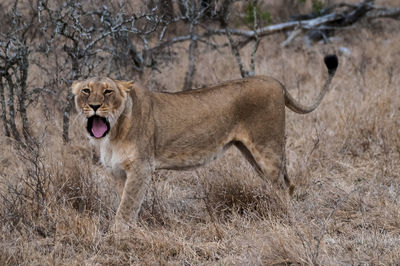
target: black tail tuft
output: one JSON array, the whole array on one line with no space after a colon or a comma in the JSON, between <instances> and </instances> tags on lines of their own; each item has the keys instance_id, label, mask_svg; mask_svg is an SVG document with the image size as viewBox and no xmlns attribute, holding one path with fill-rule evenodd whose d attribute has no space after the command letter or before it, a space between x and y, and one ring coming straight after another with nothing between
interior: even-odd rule
<instances>
[{"instance_id":1,"label":"black tail tuft","mask_svg":"<svg viewBox=\"0 0 400 266\"><path fill-rule=\"evenodd\" d=\"M328 69L328 73L331 75L333 75L335 73L338 66L338 57L335 55L327 55L326 57L325 55L324 61Z\"/></svg>"}]
</instances>

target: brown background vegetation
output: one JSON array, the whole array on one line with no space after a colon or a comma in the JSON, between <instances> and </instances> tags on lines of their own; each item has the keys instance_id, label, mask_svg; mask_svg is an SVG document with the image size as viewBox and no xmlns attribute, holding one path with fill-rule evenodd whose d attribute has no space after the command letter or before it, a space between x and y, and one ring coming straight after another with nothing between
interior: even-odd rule
<instances>
[{"instance_id":1,"label":"brown background vegetation","mask_svg":"<svg viewBox=\"0 0 400 266\"><path fill-rule=\"evenodd\" d=\"M288 172L297 188L292 199L276 193L259 178L236 150L229 150L222 159L194 171L159 171L152 179L139 219L139 225L119 240L108 231L118 203L116 192L107 181L106 174L89 145L78 121L72 118L71 143L64 146L61 135L61 113L56 99L40 99L28 109L37 145L28 151L15 148L13 140L0 135L1 224L0 245L0 265L61 265L98 264L102 265L149 264L230 264L266 265L275 264L400 264L400 170L398 165L400 154L399 128L400 124L400 45L400 21L388 19L379 19L371 21L364 20L354 26L336 31L330 43L315 42L307 48L301 35L284 49L279 45L287 38L283 33L262 38L256 57L256 74L273 76L283 82L299 100L308 104L319 91L326 73L322 61L326 53L338 53L340 64L330 91L318 109L311 114L303 116L287 111L287 141L286 148ZM196 88L240 77L240 72L229 48L223 48L218 51L200 44L193 83ZM133 76L135 81L157 91L178 91L182 88L187 68L187 57L178 56L189 47L185 42L171 50L173 60L166 61L156 70L146 69L142 74ZM291 12L277 1L264 1L263 5L278 22ZM29 84L40 83L42 73L33 66L29 74ZM241 51L245 62L249 61L251 46ZM376 1L376 5L394 6L399 3L392 1ZM300 7L306 11L310 9L309 5Z\"/></svg>"}]
</instances>

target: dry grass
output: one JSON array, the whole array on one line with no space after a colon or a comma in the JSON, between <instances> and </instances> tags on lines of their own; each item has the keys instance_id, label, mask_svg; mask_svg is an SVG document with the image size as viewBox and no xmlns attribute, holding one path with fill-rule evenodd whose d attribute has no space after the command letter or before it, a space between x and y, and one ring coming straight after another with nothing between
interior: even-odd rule
<instances>
[{"instance_id":1,"label":"dry grass","mask_svg":"<svg viewBox=\"0 0 400 266\"><path fill-rule=\"evenodd\" d=\"M61 145L60 126L51 121L38 123L35 127L39 139L30 152L18 151L12 147L10 140L1 137L2 152L0 156L1 206L0 265L67 265L96 264L105 265L138 264L244 264L252 265L289 264L400 264L400 171L398 165L400 149L399 132L400 111L399 22L382 20L337 33L338 38L330 45L317 44L307 49L299 38L286 50L278 47L284 36L274 36L262 40L257 59L257 73L273 76L283 81L302 102L310 101L322 85L322 57L329 52L339 52L339 47L347 47L351 54L340 54L340 66L331 90L317 110L305 117L287 111L287 143L288 171L297 187L293 198L289 200L260 180L237 151L231 150L220 160L198 170L182 172L160 171L154 176L139 218L139 225L120 240L108 231L118 203L116 193L106 180L103 168L93 161L93 154L79 130L72 132L74 143L71 148ZM228 49L219 52L202 50L194 83L199 86L239 77L239 71ZM183 84L186 62L184 58L158 72L144 74L143 83L154 90L178 91ZM41 117L41 110L31 110L33 116Z\"/></svg>"}]
</instances>

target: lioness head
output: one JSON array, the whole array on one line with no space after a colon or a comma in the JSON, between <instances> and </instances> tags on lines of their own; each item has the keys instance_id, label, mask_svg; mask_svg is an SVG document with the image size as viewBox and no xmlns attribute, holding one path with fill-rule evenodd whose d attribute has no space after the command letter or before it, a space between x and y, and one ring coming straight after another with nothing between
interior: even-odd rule
<instances>
[{"instance_id":1,"label":"lioness head","mask_svg":"<svg viewBox=\"0 0 400 266\"><path fill-rule=\"evenodd\" d=\"M109 78L104 78L95 77L80 81L74 81L71 87L72 91L75 96L75 102L77 110L86 117L86 128L90 136L97 139L101 139L107 135L118 119L124 109L126 100L128 96L128 92L132 86L132 82L114 80Z\"/></svg>"}]
</instances>

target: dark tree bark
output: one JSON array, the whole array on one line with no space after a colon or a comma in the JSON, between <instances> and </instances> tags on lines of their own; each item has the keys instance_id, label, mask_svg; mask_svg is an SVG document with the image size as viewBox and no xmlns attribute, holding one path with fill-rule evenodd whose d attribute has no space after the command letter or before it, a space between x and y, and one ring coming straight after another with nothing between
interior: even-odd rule
<instances>
[{"instance_id":1,"label":"dark tree bark","mask_svg":"<svg viewBox=\"0 0 400 266\"><path fill-rule=\"evenodd\" d=\"M222 28L226 27L228 25L231 9L231 5L232 7L233 0L223 0L220 9L218 13L220 23Z\"/></svg>"},{"instance_id":2,"label":"dark tree bark","mask_svg":"<svg viewBox=\"0 0 400 266\"><path fill-rule=\"evenodd\" d=\"M201 9L204 10L204 16L208 18L209 18L213 17L214 14L213 13L215 9L215 1L213 0L201 0Z\"/></svg>"},{"instance_id":3,"label":"dark tree bark","mask_svg":"<svg viewBox=\"0 0 400 266\"><path fill-rule=\"evenodd\" d=\"M174 16L174 12L172 0L150 0L148 3L148 7L151 11L153 8L157 8L157 14L167 20L169 20L173 18Z\"/></svg>"},{"instance_id":4,"label":"dark tree bark","mask_svg":"<svg viewBox=\"0 0 400 266\"><path fill-rule=\"evenodd\" d=\"M172 0L159 0L160 15L161 15L165 18L163 19L169 20L173 18L174 16L174 12Z\"/></svg>"},{"instance_id":5,"label":"dark tree bark","mask_svg":"<svg viewBox=\"0 0 400 266\"><path fill-rule=\"evenodd\" d=\"M193 78L195 71L195 58L196 54L195 54L198 45L197 40L194 39L190 44L189 49L189 63L188 70L185 77L184 85L183 90L188 90L192 89L192 84Z\"/></svg>"},{"instance_id":6,"label":"dark tree bark","mask_svg":"<svg viewBox=\"0 0 400 266\"><path fill-rule=\"evenodd\" d=\"M4 130L5 136L9 137L11 136L9 128L9 125L7 117L7 111L5 97L5 92L4 88L3 77L0 77L0 98L1 110L1 114Z\"/></svg>"},{"instance_id":7,"label":"dark tree bark","mask_svg":"<svg viewBox=\"0 0 400 266\"><path fill-rule=\"evenodd\" d=\"M23 51L23 53L19 67L19 78L18 82L19 88L19 94L18 98L19 106L19 111L21 116L22 122L22 133L26 141L27 141L31 138L30 133L26 107L27 95L27 87L26 80L27 82L29 64L27 51Z\"/></svg>"},{"instance_id":8,"label":"dark tree bark","mask_svg":"<svg viewBox=\"0 0 400 266\"><path fill-rule=\"evenodd\" d=\"M178 0L177 3L178 1L178 5L180 13L183 15L186 13L186 9L185 5L183 1Z\"/></svg>"},{"instance_id":9,"label":"dark tree bark","mask_svg":"<svg viewBox=\"0 0 400 266\"><path fill-rule=\"evenodd\" d=\"M7 81L8 87L8 99L7 103L9 110L9 123L11 134L13 135L14 139L20 142L21 139L15 123L15 107L14 102L15 88L14 84L10 75L6 74L5 77Z\"/></svg>"},{"instance_id":10,"label":"dark tree bark","mask_svg":"<svg viewBox=\"0 0 400 266\"><path fill-rule=\"evenodd\" d=\"M64 143L68 143L70 141L69 134L70 122L70 118L71 112L73 108L73 95L71 89L70 90L71 83L67 84L68 88L63 115L63 130L62 135ZM80 78L79 62L78 60L73 54L69 54L70 59L72 59L72 71L73 75L71 79L76 80Z\"/></svg>"},{"instance_id":11,"label":"dark tree bark","mask_svg":"<svg viewBox=\"0 0 400 266\"><path fill-rule=\"evenodd\" d=\"M69 88L68 89L66 100L66 103L64 108L63 119L63 130L62 134L64 143L68 143L70 140L69 135L70 117L71 111L73 107L73 95Z\"/></svg>"}]
</instances>

